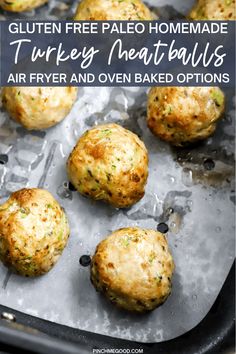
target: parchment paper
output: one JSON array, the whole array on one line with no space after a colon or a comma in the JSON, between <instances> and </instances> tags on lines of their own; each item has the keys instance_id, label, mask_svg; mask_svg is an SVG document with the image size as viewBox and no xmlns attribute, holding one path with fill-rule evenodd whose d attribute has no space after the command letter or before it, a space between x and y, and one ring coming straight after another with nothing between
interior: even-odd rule
<instances>
[{"instance_id":1,"label":"parchment paper","mask_svg":"<svg viewBox=\"0 0 236 354\"><path fill-rule=\"evenodd\" d=\"M0 268L0 303L31 315L73 327L115 337L144 342L159 342L177 337L196 326L206 315L218 294L233 262L234 256L234 201L234 134L235 99L232 92L226 92L228 101L227 114L218 127L215 135L193 149L175 150L153 136L146 126L146 89L132 88L80 88L78 100L69 116L60 124L44 132L29 132L10 120L3 109L0 114L0 154L8 155L8 162L0 165L0 203L4 202L11 192L26 186L33 187L37 186L47 188L66 209L70 221L71 233L68 246L57 264L47 275L34 279L25 278L10 273L1 263ZM172 295L162 307L147 315L132 315L117 309L94 291L89 279L89 268L83 268L79 263L80 255L93 253L98 242L112 231L121 227L137 225L141 227L156 228L159 222L166 222L169 226L168 239L176 265ZM65 168L66 158L81 134L91 126L105 122L117 122L137 133L144 141L148 149L150 158L150 172L145 196L138 204L127 210L117 210L107 205L87 199L69 189ZM28 17L54 19L58 17L67 18L74 11L62 6L62 1L51 1L49 13L47 6L37 11L27 14ZM158 1L159 6L173 5L178 12L185 13L192 5L192 1ZM177 11L165 6L160 11L167 17ZM74 1L67 1L70 6ZM155 5L157 1L149 2Z\"/></svg>"}]
</instances>

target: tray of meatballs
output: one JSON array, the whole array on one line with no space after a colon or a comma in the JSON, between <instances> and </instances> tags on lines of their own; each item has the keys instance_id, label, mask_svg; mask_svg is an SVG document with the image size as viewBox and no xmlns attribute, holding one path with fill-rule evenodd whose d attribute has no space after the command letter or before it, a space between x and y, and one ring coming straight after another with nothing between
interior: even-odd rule
<instances>
[{"instance_id":1,"label":"tray of meatballs","mask_svg":"<svg viewBox=\"0 0 236 354\"><path fill-rule=\"evenodd\" d=\"M234 259L234 128L235 102L234 91L230 89L223 91L218 87L91 88L59 87L3 87L1 92L0 133L0 267L1 280L0 293L1 304L30 315L75 328L119 338L143 342L160 342L175 338L195 327L207 314L223 285ZM144 3L140 0L83 0L79 1L16 0L12 1L0 0L1 20L23 18L29 19L124 20L188 19L193 20L235 20L235 1L211 0L188 1L184 0L151 0Z\"/></svg>"}]
</instances>

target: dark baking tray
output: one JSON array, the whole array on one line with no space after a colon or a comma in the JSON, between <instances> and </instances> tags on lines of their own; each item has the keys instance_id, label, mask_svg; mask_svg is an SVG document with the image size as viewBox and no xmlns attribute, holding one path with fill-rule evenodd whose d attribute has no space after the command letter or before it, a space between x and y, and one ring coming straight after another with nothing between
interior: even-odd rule
<instances>
[{"instance_id":1,"label":"dark baking tray","mask_svg":"<svg viewBox=\"0 0 236 354\"><path fill-rule=\"evenodd\" d=\"M0 305L0 311L3 317L4 312L15 315L15 321L10 321L3 319L0 320L0 353L11 353L74 354L92 353L94 349L131 349L143 349L143 353L178 354L216 354L220 353L231 354L235 353L235 263L234 263L217 299L207 315L198 326L185 334L175 339L166 342L149 344L145 344L112 338L60 325L28 315L22 313Z\"/></svg>"},{"instance_id":2,"label":"dark baking tray","mask_svg":"<svg viewBox=\"0 0 236 354\"><path fill-rule=\"evenodd\" d=\"M0 319L0 354L5 353L42 353L70 354L74 353L83 354L92 353L94 348L103 349L143 349L143 353L178 354L215 354L222 353L231 354L235 352L235 341L234 337L235 319L235 265L234 263L222 289L210 311L197 327L177 338L169 341L160 343L146 344L122 340L79 330L60 325L25 314L0 305L0 314L7 313L14 314L16 321L9 322L4 319ZM67 0L68 4L74 1Z\"/></svg>"}]
</instances>

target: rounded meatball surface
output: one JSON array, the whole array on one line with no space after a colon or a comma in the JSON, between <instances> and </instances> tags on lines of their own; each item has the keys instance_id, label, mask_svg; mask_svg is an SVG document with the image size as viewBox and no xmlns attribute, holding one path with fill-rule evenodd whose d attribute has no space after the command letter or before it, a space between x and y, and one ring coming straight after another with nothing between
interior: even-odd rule
<instances>
[{"instance_id":1,"label":"rounded meatball surface","mask_svg":"<svg viewBox=\"0 0 236 354\"><path fill-rule=\"evenodd\" d=\"M95 127L84 133L70 155L67 162L67 168L69 179L77 190L82 194L97 200L103 200L108 202L118 208L123 208L131 206L142 198L145 192L144 190L148 175L148 155L144 143L133 133L116 124L108 124Z\"/></svg>"},{"instance_id":2,"label":"rounded meatball surface","mask_svg":"<svg viewBox=\"0 0 236 354\"><path fill-rule=\"evenodd\" d=\"M40 6L48 2L48 0L0 0L0 7L1 7L5 10L13 12L19 12L28 11Z\"/></svg>"},{"instance_id":3,"label":"rounded meatball surface","mask_svg":"<svg viewBox=\"0 0 236 354\"><path fill-rule=\"evenodd\" d=\"M107 298L120 307L132 311L141 312L150 311L163 304L171 292L171 279L174 268L174 263L171 255L168 249L167 241L164 235L154 230L147 230L134 227L120 229L114 232L104 240L97 246L95 254L92 259L91 268L91 280L97 291L104 293Z\"/></svg>"},{"instance_id":4,"label":"rounded meatball surface","mask_svg":"<svg viewBox=\"0 0 236 354\"><path fill-rule=\"evenodd\" d=\"M180 146L204 139L210 136L215 130L216 126L216 122L221 116L224 111L225 99L223 92L217 87L155 87L150 90L148 101L148 107L147 122L150 129L153 133L162 139L176 146Z\"/></svg>"},{"instance_id":5,"label":"rounded meatball surface","mask_svg":"<svg viewBox=\"0 0 236 354\"><path fill-rule=\"evenodd\" d=\"M198 0L198 1L191 11L189 15L189 18L193 20L234 20L236 19L235 10L235 0Z\"/></svg>"},{"instance_id":6,"label":"rounded meatball surface","mask_svg":"<svg viewBox=\"0 0 236 354\"><path fill-rule=\"evenodd\" d=\"M26 276L36 276L41 275L49 271L57 261L67 243L69 235L69 227L66 215L63 209L49 192L44 189L23 189L13 193L10 197L4 204L0 206L0 259L5 264L20 274Z\"/></svg>"},{"instance_id":7,"label":"rounded meatball surface","mask_svg":"<svg viewBox=\"0 0 236 354\"><path fill-rule=\"evenodd\" d=\"M149 9L139 0L87 0L83 0L79 3L74 20L87 20L85 21L93 20L97 21L102 20L106 21L115 20L153 20L153 17Z\"/></svg>"},{"instance_id":8,"label":"rounded meatball surface","mask_svg":"<svg viewBox=\"0 0 236 354\"><path fill-rule=\"evenodd\" d=\"M73 87L3 87L2 98L3 105L13 119L29 130L39 130L48 128L54 126L65 118L70 111L77 97L77 88Z\"/></svg>"}]
</instances>

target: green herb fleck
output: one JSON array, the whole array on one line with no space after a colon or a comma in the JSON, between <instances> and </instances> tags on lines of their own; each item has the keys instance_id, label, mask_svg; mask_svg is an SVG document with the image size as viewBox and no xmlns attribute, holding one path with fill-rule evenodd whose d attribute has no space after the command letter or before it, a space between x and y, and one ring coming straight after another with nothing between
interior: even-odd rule
<instances>
[{"instance_id":1,"label":"green herb fleck","mask_svg":"<svg viewBox=\"0 0 236 354\"><path fill-rule=\"evenodd\" d=\"M224 95L221 91L215 90L213 92L212 90L211 97L214 101L216 105L220 107L221 106L223 105L224 101Z\"/></svg>"},{"instance_id":2,"label":"green herb fleck","mask_svg":"<svg viewBox=\"0 0 236 354\"><path fill-rule=\"evenodd\" d=\"M163 277L162 276L158 274L154 279L159 283L159 281L160 283Z\"/></svg>"},{"instance_id":3,"label":"green herb fleck","mask_svg":"<svg viewBox=\"0 0 236 354\"><path fill-rule=\"evenodd\" d=\"M148 260L151 265L152 263L156 257L156 256L155 252L151 252L150 257L149 255L149 260Z\"/></svg>"},{"instance_id":4,"label":"green herb fleck","mask_svg":"<svg viewBox=\"0 0 236 354\"><path fill-rule=\"evenodd\" d=\"M110 135L112 132L110 129L105 129L100 131L100 135L101 137Z\"/></svg>"},{"instance_id":5,"label":"green herb fleck","mask_svg":"<svg viewBox=\"0 0 236 354\"><path fill-rule=\"evenodd\" d=\"M58 236L58 240L61 241L62 241L64 229L62 229L59 234Z\"/></svg>"},{"instance_id":6,"label":"green herb fleck","mask_svg":"<svg viewBox=\"0 0 236 354\"><path fill-rule=\"evenodd\" d=\"M172 113L172 107L169 103L167 106L166 104L166 107L163 113L165 114L163 115L168 115Z\"/></svg>"},{"instance_id":7,"label":"green herb fleck","mask_svg":"<svg viewBox=\"0 0 236 354\"><path fill-rule=\"evenodd\" d=\"M127 235L125 237L121 239L121 241L123 245L123 246L128 247L130 244L131 239L132 241L132 237L131 237Z\"/></svg>"},{"instance_id":8,"label":"green herb fleck","mask_svg":"<svg viewBox=\"0 0 236 354\"><path fill-rule=\"evenodd\" d=\"M23 218L27 218L26 217L30 212L31 211L27 208L20 208L19 210L21 214L22 219Z\"/></svg>"}]
</instances>

